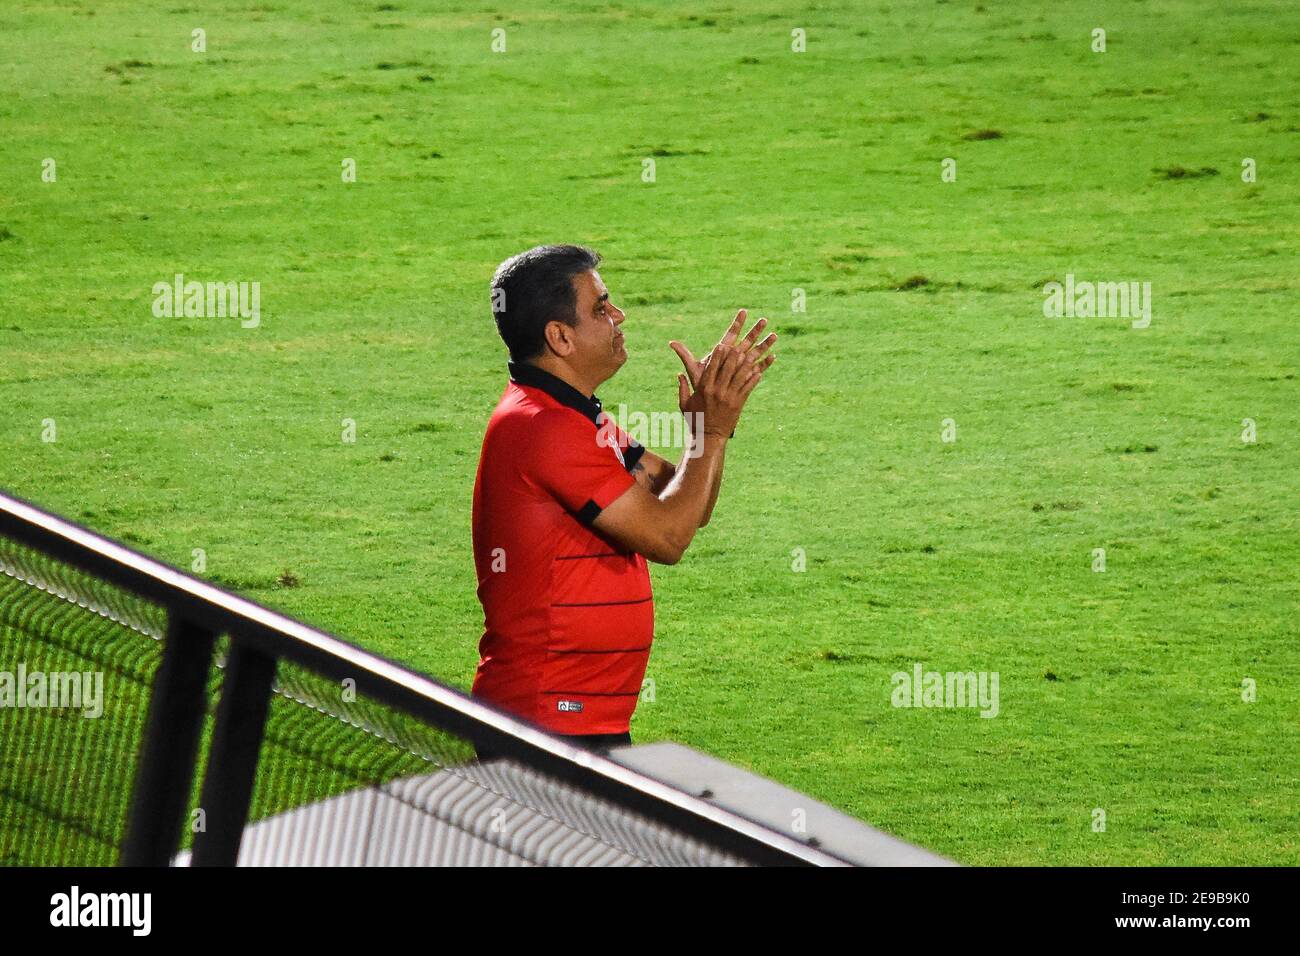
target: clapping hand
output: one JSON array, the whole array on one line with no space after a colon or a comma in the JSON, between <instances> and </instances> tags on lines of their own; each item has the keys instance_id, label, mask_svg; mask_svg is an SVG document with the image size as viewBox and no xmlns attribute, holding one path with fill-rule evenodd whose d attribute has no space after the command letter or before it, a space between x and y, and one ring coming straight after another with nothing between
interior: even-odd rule
<instances>
[{"instance_id":1,"label":"clapping hand","mask_svg":"<svg viewBox=\"0 0 1300 956\"><path fill-rule=\"evenodd\" d=\"M745 370L745 376L756 375L760 381L761 376L775 361L776 355L770 351L778 336L772 332L759 342L759 337L767 325L768 319L760 318L741 341L737 339L747 317L747 310L742 308L714 348L701 360L697 360L684 344L676 340L670 341L669 346L677 353L685 368L685 373L678 374L679 406L683 413L702 410L693 407L693 398L706 371L714 361L730 351L738 352L740 364L736 368Z\"/></svg>"}]
</instances>

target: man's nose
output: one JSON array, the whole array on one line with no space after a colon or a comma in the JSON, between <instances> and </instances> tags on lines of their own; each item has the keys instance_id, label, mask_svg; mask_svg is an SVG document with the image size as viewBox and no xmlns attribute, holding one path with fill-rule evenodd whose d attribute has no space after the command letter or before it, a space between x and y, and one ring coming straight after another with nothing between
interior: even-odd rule
<instances>
[{"instance_id":1,"label":"man's nose","mask_svg":"<svg viewBox=\"0 0 1300 956\"><path fill-rule=\"evenodd\" d=\"M616 326L621 325L625 318L625 313L617 307L612 307L614 315L613 321Z\"/></svg>"}]
</instances>

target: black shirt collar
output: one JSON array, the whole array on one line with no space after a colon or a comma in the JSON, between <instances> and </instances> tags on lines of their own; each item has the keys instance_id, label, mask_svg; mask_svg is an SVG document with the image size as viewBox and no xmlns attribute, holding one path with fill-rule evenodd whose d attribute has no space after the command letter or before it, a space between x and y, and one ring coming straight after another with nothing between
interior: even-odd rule
<instances>
[{"instance_id":1,"label":"black shirt collar","mask_svg":"<svg viewBox=\"0 0 1300 956\"><path fill-rule=\"evenodd\" d=\"M580 412L595 424L599 425L598 417L602 410L601 401L594 395L589 398L563 380L538 366L529 363L509 361L507 366L511 380L518 384L537 388L545 392L557 401Z\"/></svg>"},{"instance_id":2,"label":"black shirt collar","mask_svg":"<svg viewBox=\"0 0 1300 956\"><path fill-rule=\"evenodd\" d=\"M511 380L517 384L539 388L560 403L577 410L599 428L603 414L601 400L594 395L590 398L558 377L535 365L510 361L508 367ZM621 450L620 457L629 473L636 466L645 450L641 443L626 435L626 443Z\"/></svg>"}]
</instances>

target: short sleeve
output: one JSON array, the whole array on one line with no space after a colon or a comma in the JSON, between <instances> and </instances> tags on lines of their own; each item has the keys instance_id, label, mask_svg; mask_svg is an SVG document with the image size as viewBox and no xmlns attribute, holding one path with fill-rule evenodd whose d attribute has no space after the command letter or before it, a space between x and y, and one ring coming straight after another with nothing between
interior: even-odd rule
<instances>
[{"instance_id":1,"label":"short sleeve","mask_svg":"<svg viewBox=\"0 0 1300 956\"><path fill-rule=\"evenodd\" d=\"M531 453L527 459L527 476L534 485L552 496L584 524L590 524L602 510L622 495L636 481L620 456L620 450L611 446L605 433L577 412L566 409L547 409L535 417L529 438Z\"/></svg>"},{"instance_id":2,"label":"short sleeve","mask_svg":"<svg viewBox=\"0 0 1300 956\"><path fill-rule=\"evenodd\" d=\"M614 424L618 443L621 449L624 467L630 473L645 452L645 448L635 439L631 437L621 428Z\"/></svg>"}]
</instances>

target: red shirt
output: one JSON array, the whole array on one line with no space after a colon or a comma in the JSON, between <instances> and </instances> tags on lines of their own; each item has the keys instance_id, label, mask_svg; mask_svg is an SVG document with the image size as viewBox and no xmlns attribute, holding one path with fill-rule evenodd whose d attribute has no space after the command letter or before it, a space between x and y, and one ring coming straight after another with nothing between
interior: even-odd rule
<instances>
[{"instance_id":1,"label":"red shirt","mask_svg":"<svg viewBox=\"0 0 1300 956\"><path fill-rule=\"evenodd\" d=\"M645 557L620 547L590 526L597 515L635 483L630 471L645 449L616 428L619 448L597 441L601 404L537 366L511 362L511 379L487 426L475 484L473 504L473 545L485 626L472 695L561 735L626 733L641 690L653 636L653 598Z\"/></svg>"}]
</instances>

